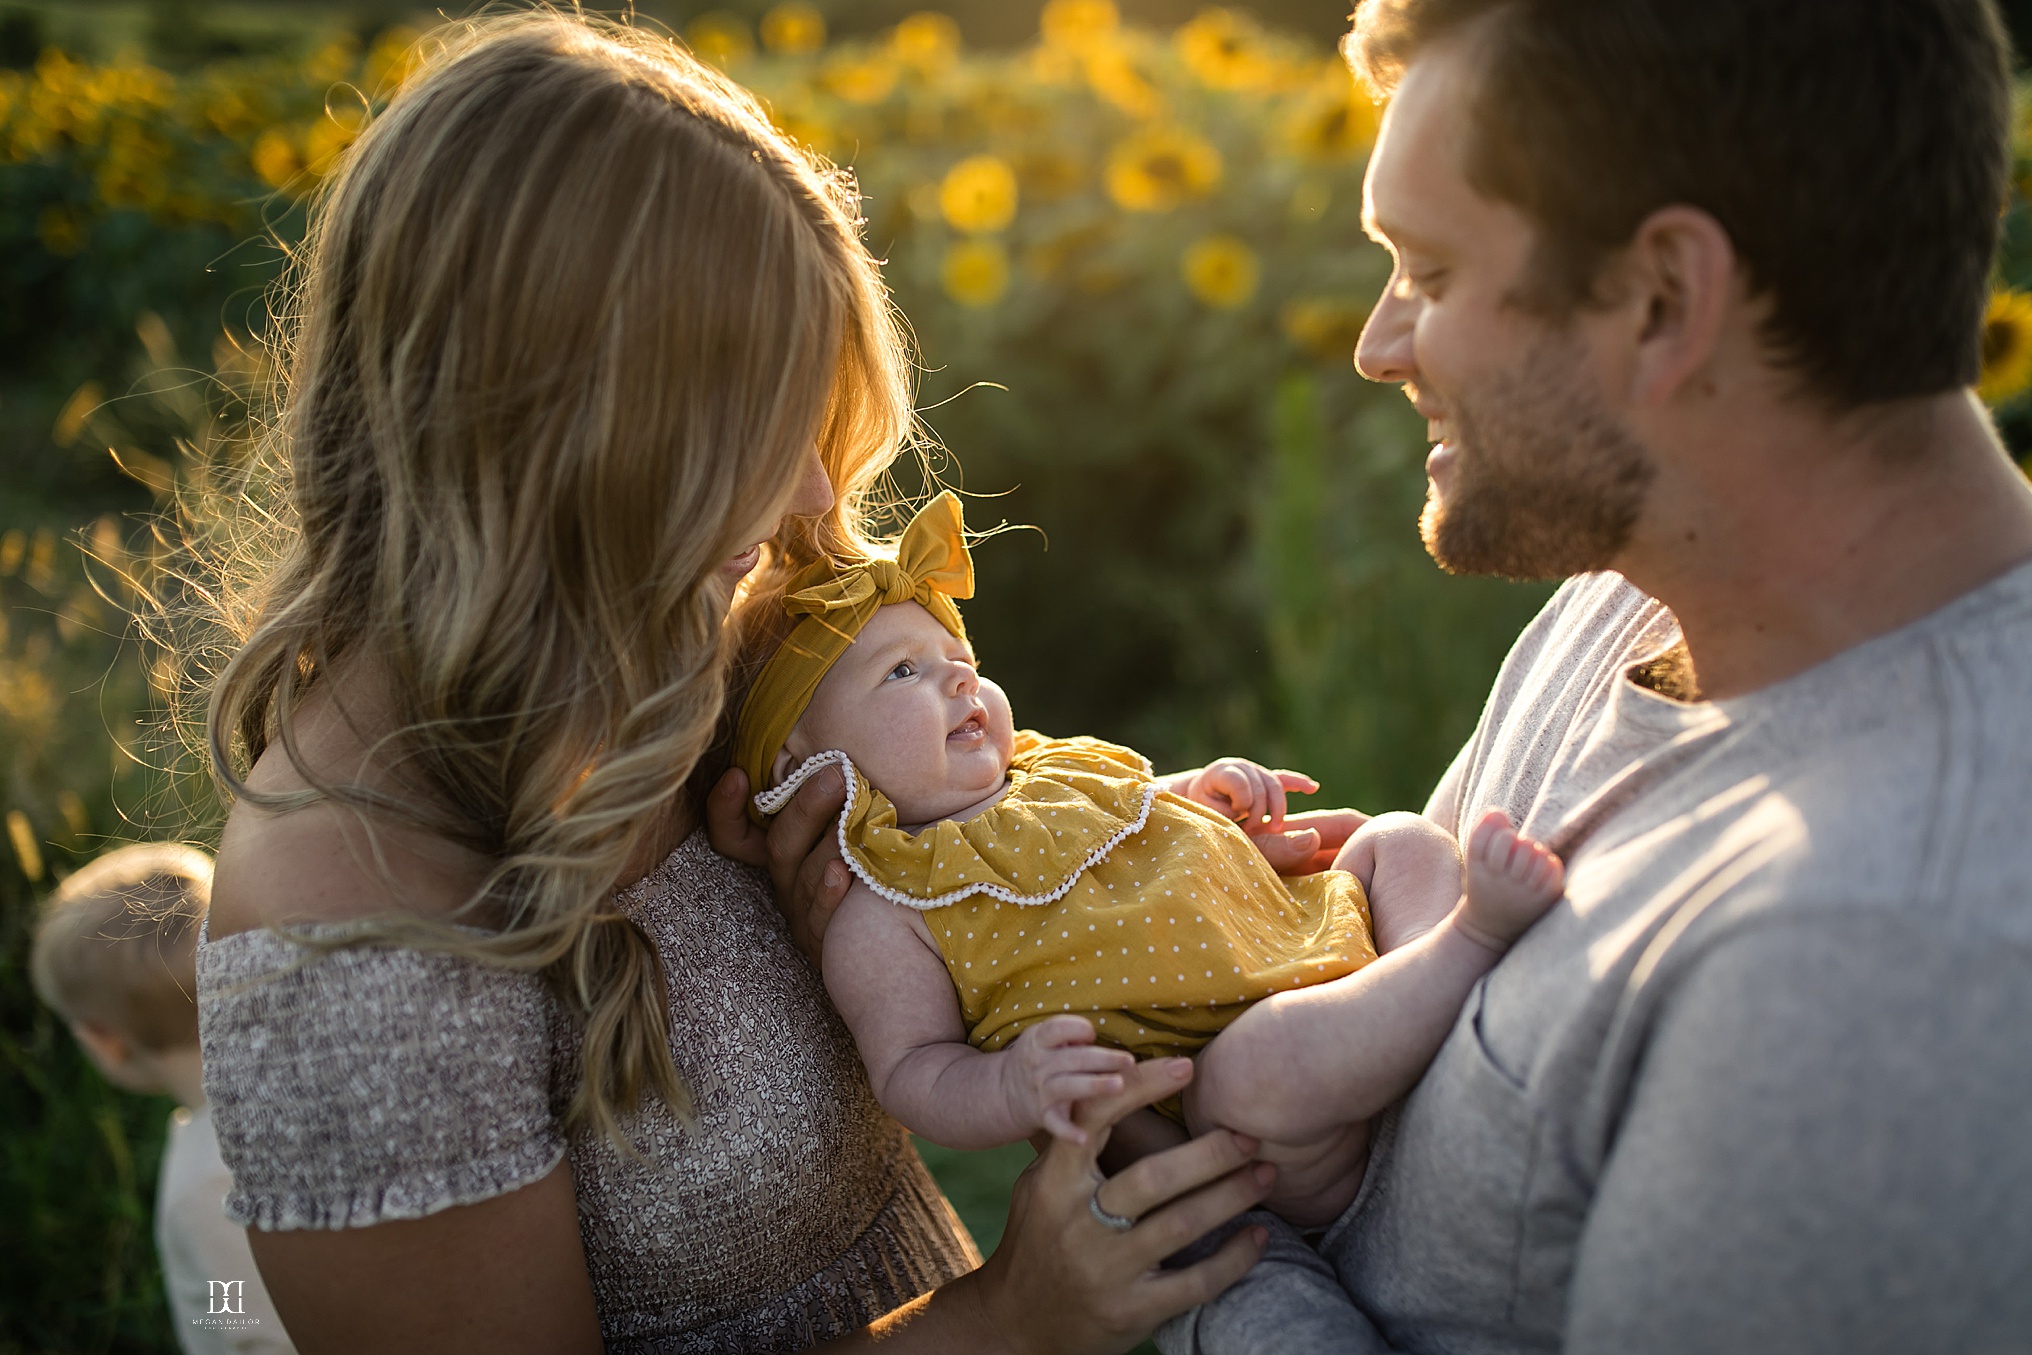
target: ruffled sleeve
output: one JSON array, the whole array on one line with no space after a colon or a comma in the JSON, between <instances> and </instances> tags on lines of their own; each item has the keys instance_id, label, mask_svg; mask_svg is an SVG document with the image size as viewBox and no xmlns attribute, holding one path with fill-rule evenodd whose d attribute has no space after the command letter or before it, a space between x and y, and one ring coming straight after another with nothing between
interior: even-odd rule
<instances>
[{"instance_id":1,"label":"ruffled sleeve","mask_svg":"<svg viewBox=\"0 0 2032 1355\"><path fill-rule=\"evenodd\" d=\"M199 945L197 971L204 1081L223 1155L235 1181L225 1212L234 1222L267 1230L337 1229L419 1217L506 1193L543 1177L562 1158L567 1144L551 1107L557 1012L536 977L441 954L373 946L337 951L293 968L308 952L270 931L249 931Z\"/></svg>"}]
</instances>

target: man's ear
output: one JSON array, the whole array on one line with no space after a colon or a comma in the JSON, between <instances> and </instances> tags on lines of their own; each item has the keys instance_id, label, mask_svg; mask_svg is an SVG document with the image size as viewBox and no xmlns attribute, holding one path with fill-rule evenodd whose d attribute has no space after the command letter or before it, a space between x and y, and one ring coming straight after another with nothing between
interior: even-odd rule
<instances>
[{"instance_id":1,"label":"man's ear","mask_svg":"<svg viewBox=\"0 0 2032 1355\"><path fill-rule=\"evenodd\" d=\"M1640 403L1659 406L1679 396L1691 382L1708 378L1741 296L1738 258L1726 229L1708 211L1676 204L1655 211L1640 224L1624 257L1621 280L1640 307L1631 395Z\"/></svg>"}]
</instances>

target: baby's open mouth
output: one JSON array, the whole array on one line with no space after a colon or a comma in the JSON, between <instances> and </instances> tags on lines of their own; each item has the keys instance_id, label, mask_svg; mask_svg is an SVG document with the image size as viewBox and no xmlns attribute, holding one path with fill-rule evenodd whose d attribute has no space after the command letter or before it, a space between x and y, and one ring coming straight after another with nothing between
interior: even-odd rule
<instances>
[{"instance_id":1,"label":"baby's open mouth","mask_svg":"<svg viewBox=\"0 0 2032 1355\"><path fill-rule=\"evenodd\" d=\"M977 711L970 715L948 734L948 740L972 741L982 737L985 732L985 712Z\"/></svg>"}]
</instances>

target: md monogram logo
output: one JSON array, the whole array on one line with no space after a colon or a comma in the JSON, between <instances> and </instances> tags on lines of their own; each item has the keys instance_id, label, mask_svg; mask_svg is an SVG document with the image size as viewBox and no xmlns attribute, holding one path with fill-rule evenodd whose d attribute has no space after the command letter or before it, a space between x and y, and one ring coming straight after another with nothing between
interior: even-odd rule
<instances>
[{"instance_id":1,"label":"md monogram logo","mask_svg":"<svg viewBox=\"0 0 2032 1355\"><path fill-rule=\"evenodd\" d=\"M244 1280L224 1281L209 1281L209 1314L244 1315Z\"/></svg>"}]
</instances>

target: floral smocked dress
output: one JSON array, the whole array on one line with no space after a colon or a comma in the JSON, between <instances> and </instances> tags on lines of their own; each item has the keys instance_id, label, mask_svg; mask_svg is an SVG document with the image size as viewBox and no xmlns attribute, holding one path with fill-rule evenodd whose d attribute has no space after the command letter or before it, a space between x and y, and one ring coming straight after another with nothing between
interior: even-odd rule
<instances>
[{"instance_id":1,"label":"floral smocked dress","mask_svg":"<svg viewBox=\"0 0 2032 1355\"><path fill-rule=\"evenodd\" d=\"M1023 730L1016 737L1007 790L993 806L962 822L940 821L913 833L898 827L895 806L837 751L816 754L757 802L767 812L780 808L809 776L834 763L848 771L849 793L837 827L842 854L857 877L880 896L921 911L958 992L970 1045L990 1053L1005 1047L1030 1025L1056 1014L1075 1013L1091 1019L1102 1042L1144 1058L1192 1054L1256 1001L1271 994L1340 978L1375 959L1368 904L1357 878L1340 870L1284 879L1276 874L1241 827L1213 811L1159 789L1147 760L1132 750L1091 738L1053 739Z\"/></svg>"}]
</instances>

